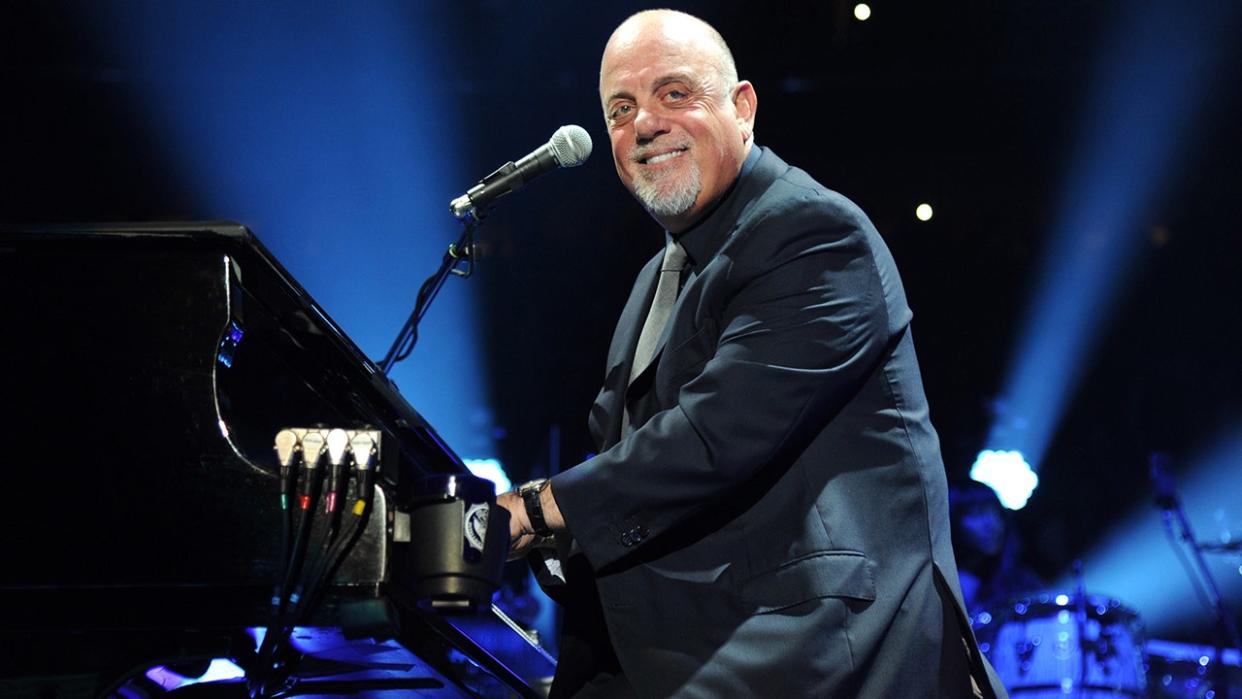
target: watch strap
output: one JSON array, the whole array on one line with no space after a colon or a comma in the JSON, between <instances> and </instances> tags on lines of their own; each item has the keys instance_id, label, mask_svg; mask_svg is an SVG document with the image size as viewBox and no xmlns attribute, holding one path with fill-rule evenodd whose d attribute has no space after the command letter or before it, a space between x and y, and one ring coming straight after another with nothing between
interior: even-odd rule
<instances>
[{"instance_id":1,"label":"watch strap","mask_svg":"<svg viewBox=\"0 0 1242 699\"><path fill-rule=\"evenodd\" d=\"M546 488L548 483L547 479L538 479L525 483L519 487L518 493L522 498L527 516L535 535L539 537L549 537L553 535L551 528L547 525L542 508L541 497L542 491Z\"/></svg>"}]
</instances>

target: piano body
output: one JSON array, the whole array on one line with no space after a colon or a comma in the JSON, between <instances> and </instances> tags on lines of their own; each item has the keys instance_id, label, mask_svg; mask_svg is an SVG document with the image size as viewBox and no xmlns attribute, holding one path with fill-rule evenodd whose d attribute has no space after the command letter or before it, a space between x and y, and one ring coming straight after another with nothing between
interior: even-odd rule
<instances>
[{"instance_id":1,"label":"piano body","mask_svg":"<svg viewBox=\"0 0 1242 699\"><path fill-rule=\"evenodd\" d=\"M388 696L388 690L414 690L415 696L540 696L539 682L553 673L554 661L532 638L495 608L456 618L421 612L412 596L408 560L421 535L408 526L415 486L427 475L468 473L459 458L247 229L231 222L7 229L0 238L0 290L4 306L0 390L6 405L3 434L6 502L0 536L0 695L91 696L130 676L141 695L159 696L162 684L146 667L199 668L212 656L254 660L256 630L269 624L284 570L278 470L272 438L287 426L377 430L382 441L371 513L318 609L294 632L294 646L305 654L294 670L299 693ZM172 693L190 696L208 685L193 685ZM221 687L242 697L244 682Z\"/></svg>"}]
</instances>

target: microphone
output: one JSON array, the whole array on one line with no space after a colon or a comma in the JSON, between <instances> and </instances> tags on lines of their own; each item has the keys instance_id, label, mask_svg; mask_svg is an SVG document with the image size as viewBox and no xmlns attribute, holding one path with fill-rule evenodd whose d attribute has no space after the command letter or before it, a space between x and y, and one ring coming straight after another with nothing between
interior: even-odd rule
<instances>
[{"instance_id":1,"label":"microphone","mask_svg":"<svg viewBox=\"0 0 1242 699\"><path fill-rule=\"evenodd\" d=\"M483 211L497 199L521 188L529 181L538 176L561 167L575 167L585 162L592 150L592 141L586 130L576 125L566 125L558 129L547 143L516 162L507 162L465 193L450 202L450 210L457 219L481 219Z\"/></svg>"}]
</instances>

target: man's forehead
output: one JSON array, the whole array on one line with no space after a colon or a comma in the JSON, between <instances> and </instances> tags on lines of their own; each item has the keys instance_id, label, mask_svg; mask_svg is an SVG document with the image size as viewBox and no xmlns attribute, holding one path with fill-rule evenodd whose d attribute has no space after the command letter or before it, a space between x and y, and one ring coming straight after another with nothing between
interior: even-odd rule
<instances>
[{"instance_id":1,"label":"man's forehead","mask_svg":"<svg viewBox=\"0 0 1242 699\"><path fill-rule=\"evenodd\" d=\"M675 80L697 85L703 83L713 70L711 57L687 47L683 44L656 45L619 47L619 51L607 54L601 67L600 82L601 97L607 99L617 91L630 92L636 89L647 90Z\"/></svg>"},{"instance_id":2,"label":"man's forehead","mask_svg":"<svg viewBox=\"0 0 1242 699\"><path fill-rule=\"evenodd\" d=\"M615 44L605 53L601 66L601 77L605 79L612 75L623 75L676 64L682 65L693 62L697 59L701 61L702 57L692 48L683 44L655 41L639 41Z\"/></svg>"}]
</instances>

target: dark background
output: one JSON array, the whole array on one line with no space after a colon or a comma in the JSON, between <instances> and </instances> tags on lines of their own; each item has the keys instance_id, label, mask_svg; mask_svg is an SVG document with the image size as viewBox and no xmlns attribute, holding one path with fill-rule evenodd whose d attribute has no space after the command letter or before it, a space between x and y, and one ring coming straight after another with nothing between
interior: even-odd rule
<instances>
[{"instance_id":1,"label":"dark background","mask_svg":"<svg viewBox=\"0 0 1242 699\"><path fill-rule=\"evenodd\" d=\"M759 98L757 141L859 203L870 214L897 258L915 316L916 343L950 479L961 481L984 443L1047 243L1094 86L1089 78L1108 30L1118 24L1123 5L1097 2L877 3L870 21L854 21L851 3L670 2L713 23L731 44L742 77L754 82ZM524 154L562 124L581 123L595 138L595 154L583 168L550 176L499 206L480 232L486 255L475 278L476 308L499 453L515 480L573 464L591 451L584 418L598 388L611 329L638 268L661 245L661 232L615 180L596 94L599 55L611 30L641 4L477 1L396 5L451 50L445 70L423 88L455 103L462 118L450 126L463 148L454 158L468 179L446 183L436 197L446 202L501 162ZM1130 238L1143 241L1125 287L1096 328L1096 349L1080 359L1081 377L1042 463L1040 489L1016 519L1034 569L1053 581L1130 511L1148 512L1147 454L1170 451L1178 474L1189 477L1194 455L1241 424L1242 207L1239 12L1224 2L1180 4L1186 12L1212 11L1232 38L1205 106L1177 149L1178 160ZM139 98L145 73L116 55L98 31L98 19L150 13L151 3L5 3L0 7L0 220L27 222L235 218L248 222L246 212L209 210L197 196L192 171L147 130ZM1205 615L1188 598L1182 619L1164 628L1172 635L1201 634ZM246 31L248 3L226 4L234 31ZM437 258L402 260L411 278L431 273ZM936 206L931 222L917 222L912 211L923 200ZM206 3L166 4L164 12L203 13ZM1222 516L1242 526L1242 504ZM276 5L295 19L298 5ZM276 231L255 230L266 242Z\"/></svg>"}]
</instances>

